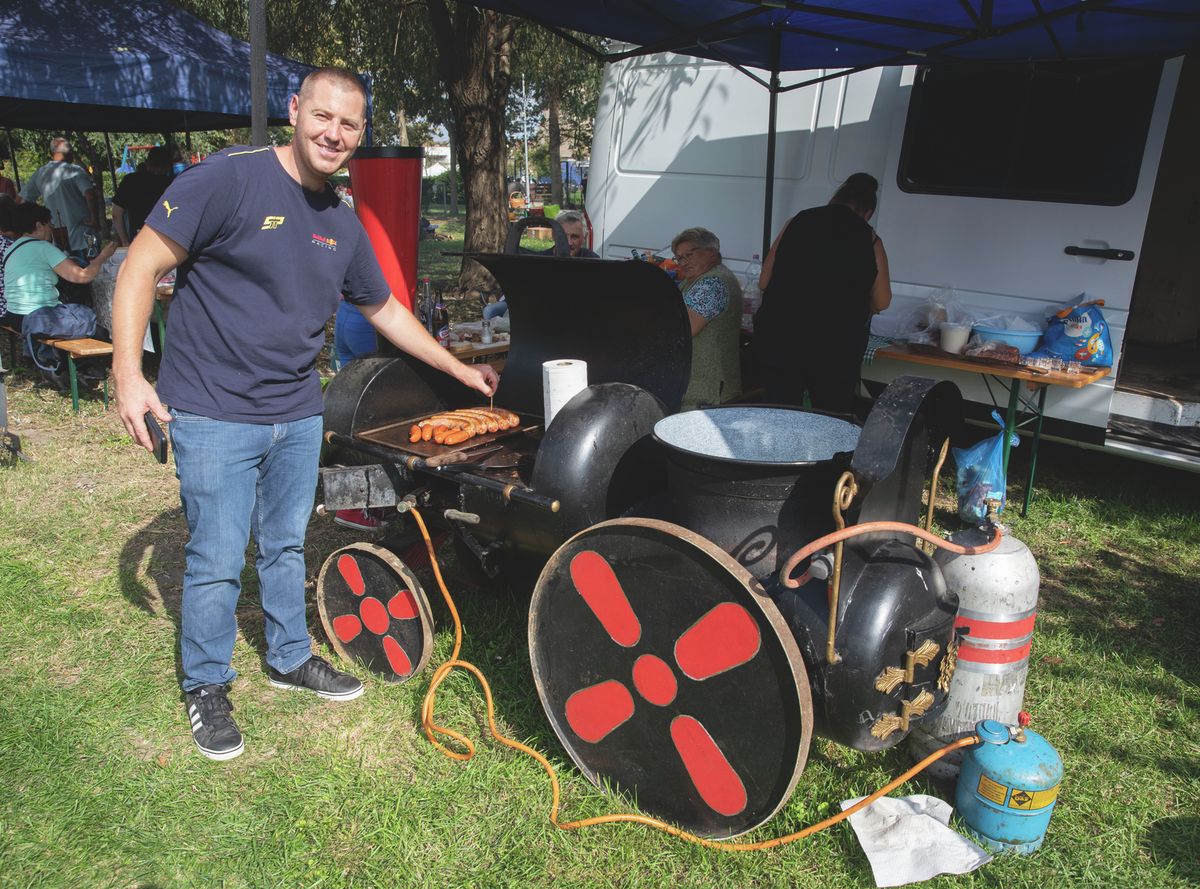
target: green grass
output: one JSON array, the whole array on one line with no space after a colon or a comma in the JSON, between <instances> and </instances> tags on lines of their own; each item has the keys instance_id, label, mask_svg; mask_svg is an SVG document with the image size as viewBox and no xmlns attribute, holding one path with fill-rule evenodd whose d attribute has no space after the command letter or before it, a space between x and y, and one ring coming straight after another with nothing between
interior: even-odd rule
<instances>
[{"instance_id":1,"label":"green grass","mask_svg":"<svg viewBox=\"0 0 1200 889\"><path fill-rule=\"evenodd\" d=\"M270 689L262 670L262 623L252 581L240 609L233 698L248 750L229 764L207 762L192 747L178 689L176 644L184 530L173 474L130 445L114 414L93 397L75 419L65 398L19 372L9 377L10 418L34 461L0 469L0 885L25 887L526 886L870 886L870 868L846 824L778 851L748 854L712 853L628 824L565 834L548 824L549 787L538 765L485 739L471 764L454 763L435 752L419 731L419 708L432 668L451 648L446 610L436 603L437 648L425 673L400 686L368 680L368 695L343 706ZM1011 524L1039 558L1043 594L1026 701L1038 728L1064 755L1066 779L1044 849L1029 859L998 859L971 876L933 880L932 887L1183 887L1200 883L1200 647L1198 478L1179 472L1046 444L1032 514ZM577 818L626 808L581 778L565 757L542 714L529 674L522 602L455 585L466 629L464 657L481 665L492 679L502 728L551 755L564 782L564 816ZM904 753L861 754L818 739L792 799L774 820L750 836L758 840L800 828L837 810L839 800L869 792L908 765ZM466 677L454 677L439 694L439 721L483 738L482 694ZM306 551L311 580L331 551L361 536L314 518ZM313 605L309 618L321 651L328 655ZM917 779L902 792L938 792L932 784Z\"/></svg>"}]
</instances>

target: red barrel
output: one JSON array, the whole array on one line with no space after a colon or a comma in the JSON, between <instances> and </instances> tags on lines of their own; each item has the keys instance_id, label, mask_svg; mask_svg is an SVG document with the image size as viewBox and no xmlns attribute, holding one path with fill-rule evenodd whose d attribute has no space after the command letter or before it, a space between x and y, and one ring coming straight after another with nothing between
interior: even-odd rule
<instances>
[{"instance_id":1,"label":"red barrel","mask_svg":"<svg viewBox=\"0 0 1200 889\"><path fill-rule=\"evenodd\" d=\"M359 147L348 163L355 209L370 239L381 267L394 296L411 311L414 307L417 282L418 228L421 205L421 181L424 151L419 147Z\"/></svg>"}]
</instances>

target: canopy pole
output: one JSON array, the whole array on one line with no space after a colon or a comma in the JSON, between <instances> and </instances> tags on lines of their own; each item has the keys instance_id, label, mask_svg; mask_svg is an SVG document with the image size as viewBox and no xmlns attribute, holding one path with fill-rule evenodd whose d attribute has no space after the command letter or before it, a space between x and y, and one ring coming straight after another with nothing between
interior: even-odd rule
<instances>
[{"instance_id":1,"label":"canopy pole","mask_svg":"<svg viewBox=\"0 0 1200 889\"><path fill-rule=\"evenodd\" d=\"M5 131L7 142L9 156L12 163L14 180L16 187L19 191L21 187L21 180L18 167L17 159L10 128L6 126Z\"/></svg>"},{"instance_id":2,"label":"canopy pole","mask_svg":"<svg viewBox=\"0 0 1200 889\"><path fill-rule=\"evenodd\" d=\"M266 25L266 0L249 0L250 71L251 89L251 141L254 146L265 146L267 142L267 96L265 63L267 30Z\"/></svg>"},{"instance_id":3,"label":"canopy pole","mask_svg":"<svg viewBox=\"0 0 1200 889\"><path fill-rule=\"evenodd\" d=\"M765 179L764 214L761 259L765 261L771 245L773 214L773 201L775 166L778 97L780 89L780 79L779 75L782 34L776 26L773 34L771 73L769 92L769 109Z\"/></svg>"}]
</instances>

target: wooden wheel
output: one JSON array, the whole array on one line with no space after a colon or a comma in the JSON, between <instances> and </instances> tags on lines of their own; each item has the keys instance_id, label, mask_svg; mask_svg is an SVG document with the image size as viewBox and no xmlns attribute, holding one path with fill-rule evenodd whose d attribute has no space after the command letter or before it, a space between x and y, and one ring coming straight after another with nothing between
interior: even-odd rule
<instances>
[{"instance_id":1,"label":"wooden wheel","mask_svg":"<svg viewBox=\"0 0 1200 889\"><path fill-rule=\"evenodd\" d=\"M425 666L431 653L433 624L428 601L418 580L400 559L383 547L368 543L355 543L335 551L323 565L317 581L317 602L323 626L330 643L343 659L360 662L377 675L389 681L401 682L416 674Z\"/></svg>"},{"instance_id":2,"label":"wooden wheel","mask_svg":"<svg viewBox=\"0 0 1200 889\"><path fill-rule=\"evenodd\" d=\"M648 519L620 519L592 526L565 543L547 563L536 586L530 609L529 640L535 685L552 726L575 763L594 782L609 781L636 800L638 807L705 837L734 837L770 819L790 796L805 762L811 738L812 706L807 675L796 641L775 605L745 568L711 542L676 525Z\"/></svg>"}]
</instances>

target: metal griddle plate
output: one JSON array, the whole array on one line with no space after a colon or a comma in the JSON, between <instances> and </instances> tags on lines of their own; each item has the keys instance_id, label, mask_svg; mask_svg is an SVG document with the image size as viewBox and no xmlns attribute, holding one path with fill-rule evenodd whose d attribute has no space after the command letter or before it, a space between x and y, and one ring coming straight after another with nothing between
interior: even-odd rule
<instances>
[{"instance_id":1,"label":"metal griddle plate","mask_svg":"<svg viewBox=\"0 0 1200 889\"><path fill-rule=\"evenodd\" d=\"M656 265L647 262L568 258L538 255L466 254L483 265L500 282L510 308L511 346L496 395L496 402L522 414L543 414L542 363L565 358L586 360L589 384L620 382L640 386L661 400L669 414L678 411L689 380L692 344L686 307L674 282Z\"/></svg>"},{"instance_id":2,"label":"metal griddle plate","mask_svg":"<svg viewBox=\"0 0 1200 889\"><path fill-rule=\"evenodd\" d=\"M677 525L646 519L619 519L594 525L565 542L543 569L531 601L528 629L530 654L536 687L553 729L576 764L594 782L609 781L636 800L638 807L707 838L736 836L767 821L788 799L805 764L813 723L810 685L796 640L777 607L746 569L713 543Z\"/></svg>"},{"instance_id":3,"label":"metal griddle plate","mask_svg":"<svg viewBox=\"0 0 1200 889\"><path fill-rule=\"evenodd\" d=\"M355 433L355 437L365 441L394 449L401 452L426 458L471 450L495 441L506 441L520 434L534 432L540 430L540 424L532 424L524 422L519 426L512 429L478 435L456 445L439 444L431 440L413 443L409 441L410 429L413 424L425 419L428 415L389 423Z\"/></svg>"}]
</instances>

